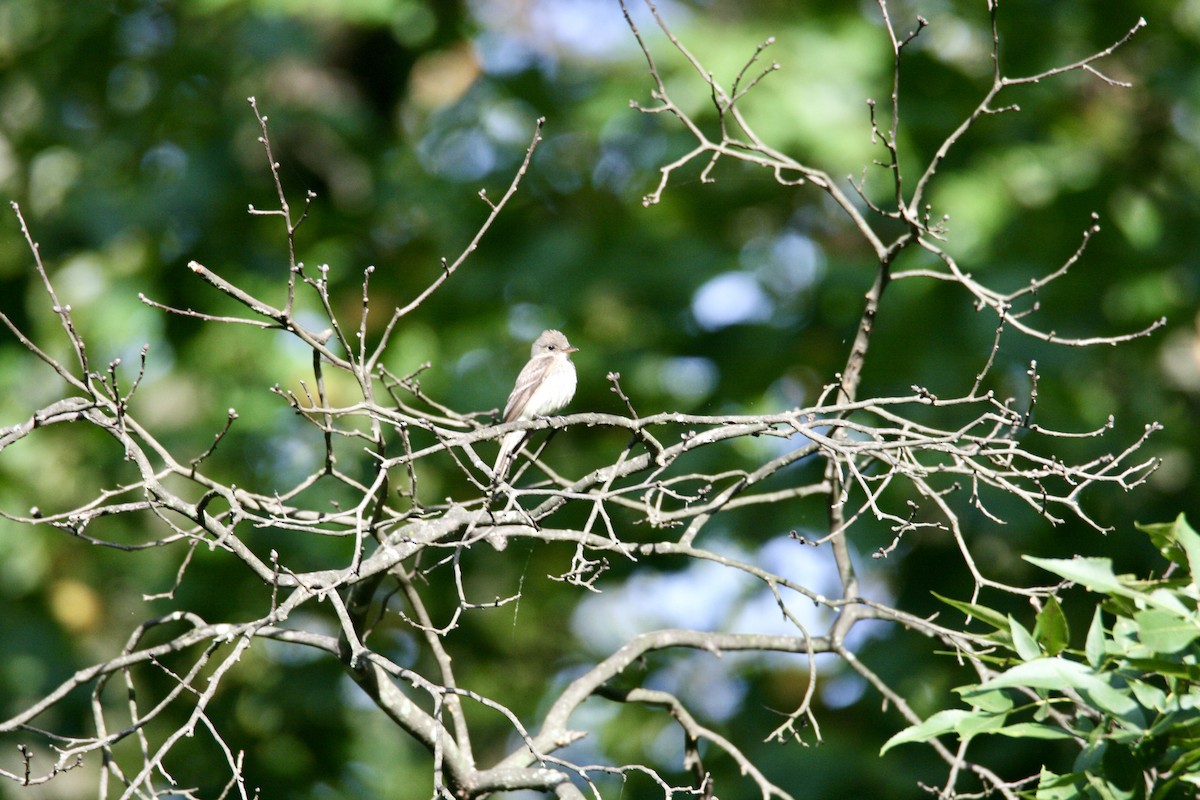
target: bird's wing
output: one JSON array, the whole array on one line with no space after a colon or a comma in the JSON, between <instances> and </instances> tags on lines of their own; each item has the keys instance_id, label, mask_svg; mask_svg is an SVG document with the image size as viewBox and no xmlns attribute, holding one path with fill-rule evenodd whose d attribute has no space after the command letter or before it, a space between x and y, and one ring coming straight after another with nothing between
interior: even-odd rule
<instances>
[{"instance_id":1,"label":"bird's wing","mask_svg":"<svg viewBox=\"0 0 1200 800\"><path fill-rule=\"evenodd\" d=\"M507 401L504 412L503 422L511 422L519 418L533 394L544 378L545 373L551 362L549 358L543 357L535 357L525 364L517 378L514 388Z\"/></svg>"}]
</instances>

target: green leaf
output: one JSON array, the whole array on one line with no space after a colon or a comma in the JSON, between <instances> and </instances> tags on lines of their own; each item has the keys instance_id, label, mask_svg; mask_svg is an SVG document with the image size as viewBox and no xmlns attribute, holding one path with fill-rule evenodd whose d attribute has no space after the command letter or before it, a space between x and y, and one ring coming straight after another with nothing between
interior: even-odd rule
<instances>
[{"instance_id":1,"label":"green leaf","mask_svg":"<svg viewBox=\"0 0 1200 800\"><path fill-rule=\"evenodd\" d=\"M964 601L955 600L932 592L935 597L942 602L960 611L969 617L974 617L1000 631L1007 631L1009 627L1008 621L1002 613L988 607Z\"/></svg>"},{"instance_id":2,"label":"green leaf","mask_svg":"<svg viewBox=\"0 0 1200 800\"><path fill-rule=\"evenodd\" d=\"M1159 653L1177 653L1185 649L1200 637L1200 627L1194 620L1181 618L1175 614L1155 608L1136 612L1134 618L1137 624L1139 641Z\"/></svg>"},{"instance_id":3,"label":"green leaf","mask_svg":"<svg viewBox=\"0 0 1200 800\"><path fill-rule=\"evenodd\" d=\"M1140 602L1171 611L1179 610L1179 600L1169 593L1165 595L1144 591L1158 586L1158 582L1138 582L1128 578L1123 580L1113 572L1111 560L1102 558L1044 559L1023 555L1024 559L1046 570L1099 593L1109 594L1114 597L1132 598Z\"/></svg>"},{"instance_id":4,"label":"green leaf","mask_svg":"<svg viewBox=\"0 0 1200 800\"><path fill-rule=\"evenodd\" d=\"M1065 649L1069 643L1069 627L1064 613L1056 597L1052 595L1047 598L1045 604L1037 616L1033 633L1033 637L1048 655L1057 655Z\"/></svg>"},{"instance_id":5,"label":"green leaf","mask_svg":"<svg viewBox=\"0 0 1200 800\"><path fill-rule=\"evenodd\" d=\"M1087 775L1088 785L1096 794L1102 800L1133 800L1137 795L1133 789L1123 789L1112 782L1098 775Z\"/></svg>"},{"instance_id":6,"label":"green leaf","mask_svg":"<svg viewBox=\"0 0 1200 800\"><path fill-rule=\"evenodd\" d=\"M1187 521L1185 515L1181 513L1177 518L1175 524L1175 536L1187 555L1191 575L1194 581L1200 571L1200 533L1194 530Z\"/></svg>"},{"instance_id":7,"label":"green leaf","mask_svg":"<svg viewBox=\"0 0 1200 800\"><path fill-rule=\"evenodd\" d=\"M1145 708L1161 713L1166 710L1167 695L1163 690L1147 682L1139 680L1129 680L1129 686L1139 704Z\"/></svg>"},{"instance_id":8,"label":"green leaf","mask_svg":"<svg viewBox=\"0 0 1200 800\"><path fill-rule=\"evenodd\" d=\"M1042 656L1042 651L1033 637L1016 619L1010 616L1008 620L1014 648L1019 656L1027 662Z\"/></svg>"},{"instance_id":9,"label":"green leaf","mask_svg":"<svg viewBox=\"0 0 1200 800\"><path fill-rule=\"evenodd\" d=\"M1085 655L1090 665L1097 669L1102 665L1106 654L1105 637L1101 607L1096 607L1085 642Z\"/></svg>"},{"instance_id":10,"label":"green leaf","mask_svg":"<svg viewBox=\"0 0 1200 800\"><path fill-rule=\"evenodd\" d=\"M1137 610L1131 609L1127 615L1116 616L1112 630L1112 640L1118 653L1128 655L1131 651L1143 647L1137 635L1137 623L1132 619L1132 615Z\"/></svg>"},{"instance_id":11,"label":"green leaf","mask_svg":"<svg viewBox=\"0 0 1200 800\"><path fill-rule=\"evenodd\" d=\"M1165 678L1173 678L1195 682L1200 682L1200 666L1193 664L1184 664L1162 658L1128 658L1123 663L1140 672L1157 674Z\"/></svg>"},{"instance_id":12,"label":"green leaf","mask_svg":"<svg viewBox=\"0 0 1200 800\"><path fill-rule=\"evenodd\" d=\"M1000 688L1026 687L1053 690L1061 692L1069 688L1079 691L1095 707L1121 721L1127 726L1137 729L1144 727L1144 718L1140 708L1131 696L1129 690L1115 688L1103 677L1087 666L1058 657L1044 657L1016 665L1004 673L981 684L977 691L985 691Z\"/></svg>"},{"instance_id":13,"label":"green leaf","mask_svg":"<svg viewBox=\"0 0 1200 800\"><path fill-rule=\"evenodd\" d=\"M1171 523L1137 524L1136 527L1149 535L1152 541L1164 557L1182 567L1186 567L1193 579L1200 574L1200 535L1187 522L1185 515L1181 514Z\"/></svg>"},{"instance_id":14,"label":"green leaf","mask_svg":"<svg viewBox=\"0 0 1200 800\"><path fill-rule=\"evenodd\" d=\"M1122 594L1126 591L1113 571L1111 559L1101 558L1046 559L1029 556L1022 556L1025 560L1045 570L1097 592L1109 594Z\"/></svg>"},{"instance_id":15,"label":"green leaf","mask_svg":"<svg viewBox=\"0 0 1200 800\"><path fill-rule=\"evenodd\" d=\"M1080 797L1080 793L1077 789L1077 785L1084 777L1079 773L1071 773L1060 775L1051 772L1043 767L1039 778L1039 782L1036 794L1036 800L1075 800Z\"/></svg>"},{"instance_id":16,"label":"green leaf","mask_svg":"<svg viewBox=\"0 0 1200 800\"><path fill-rule=\"evenodd\" d=\"M949 709L937 712L924 721L900 731L888 740L881 749L880 756L899 743L924 742L941 735L953 732L966 741L981 733L993 732L1003 728L1007 715L959 709Z\"/></svg>"},{"instance_id":17,"label":"green leaf","mask_svg":"<svg viewBox=\"0 0 1200 800\"><path fill-rule=\"evenodd\" d=\"M984 691L989 689L1023 687L1051 689L1076 688L1090 680L1099 680L1094 672L1086 666L1058 657L1044 657L1019 664L980 685L977 691Z\"/></svg>"},{"instance_id":18,"label":"green leaf","mask_svg":"<svg viewBox=\"0 0 1200 800\"><path fill-rule=\"evenodd\" d=\"M1076 757L1073 767L1076 772L1084 773L1096 771L1102 769L1103 758L1109 747L1109 743L1106 739L1092 740L1088 745L1084 747Z\"/></svg>"},{"instance_id":19,"label":"green leaf","mask_svg":"<svg viewBox=\"0 0 1200 800\"><path fill-rule=\"evenodd\" d=\"M1149 592L1148 602L1158 608L1175 614L1180 617L1189 618L1193 617L1191 609L1181 600L1178 591L1161 585Z\"/></svg>"},{"instance_id":20,"label":"green leaf","mask_svg":"<svg viewBox=\"0 0 1200 800\"><path fill-rule=\"evenodd\" d=\"M922 722L904 729L892 736L880 749L881 756L894 746L905 743L918 742L924 742L941 735L955 731L957 725L965 719L977 713L961 709L948 709L937 712Z\"/></svg>"},{"instance_id":21,"label":"green leaf","mask_svg":"<svg viewBox=\"0 0 1200 800\"><path fill-rule=\"evenodd\" d=\"M1185 552L1176 537L1174 532L1178 519L1172 522L1143 524L1135 522L1135 527L1140 531L1147 534L1154 545L1166 559L1182 567L1188 567L1188 560Z\"/></svg>"},{"instance_id":22,"label":"green leaf","mask_svg":"<svg viewBox=\"0 0 1200 800\"><path fill-rule=\"evenodd\" d=\"M971 686L958 687L955 691L964 697L964 700L976 709L993 713L1004 713L1010 711L1013 707L1013 702L1007 691L1002 690L988 691L978 691L978 686L970 685Z\"/></svg>"},{"instance_id":23,"label":"green leaf","mask_svg":"<svg viewBox=\"0 0 1200 800\"><path fill-rule=\"evenodd\" d=\"M1200 774L1196 770L1197 764L1200 760L1200 752L1196 748L1195 740L1191 741L1192 749L1179 755L1169 766L1169 770L1172 774L1181 775L1183 780L1200 785Z\"/></svg>"},{"instance_id":24,"label":"green leaf","mask_svg":"<svg viewBox=\"0 0 1200 800\"><path fill-rule=\"evenodd\" d=\"M1101 606L1104 611L1118 618L1131 616L1140 606L1134 598L1126 597L1119 597L1110 595L1101 602ZM1115 622L1113 639L1116 639Z\"/></svg>"},{"instance_id":25,"label":"green leaf","mask_svg":"<svg viewBox=\"0 0 1200 800\"><path fill-rule=\"evenodd\" d=\"M1026 722L1009 725L990 732L995 734L1013 738L1025 738L1050 740L1073 739L1073 735L1069 732L1055 726Z\"/></svg>"},{"instance_id":26,"label":"green leaf","mask_svg":"<svg viewBox=\"0 0 1200 800\"><path fill-rule=\"evenodd\" d=\"M968 740L982 733L995 733L1003 730L1007 719L1007 714L978 713L964 717L955 728L955 732L964 740Z\"/></svg>"}]
</instances>

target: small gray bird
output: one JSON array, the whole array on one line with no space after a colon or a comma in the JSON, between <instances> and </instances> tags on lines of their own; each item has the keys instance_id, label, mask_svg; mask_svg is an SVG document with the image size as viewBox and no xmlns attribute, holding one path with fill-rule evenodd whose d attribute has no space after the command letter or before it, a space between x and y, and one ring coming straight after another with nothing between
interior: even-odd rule
<instances>
[{"instance_id":1,"label":"small gray bird","mask_svg":"<svg viewBox=\"0 0 1200 800\"><path fill-rule=\"evenodd\" d=\"M556 330L547 330L542 332L532 345L530 359L520 372L504 409L503 422L534 419L552 414L564 407L573 397L577 386L576 369L569 356L579 349L570 345L564 334ZM502 479L514 454L529 433L528 431L514 431L507 434L502 441L493 472L497 481Z\"/></svg>"}]
</instances>

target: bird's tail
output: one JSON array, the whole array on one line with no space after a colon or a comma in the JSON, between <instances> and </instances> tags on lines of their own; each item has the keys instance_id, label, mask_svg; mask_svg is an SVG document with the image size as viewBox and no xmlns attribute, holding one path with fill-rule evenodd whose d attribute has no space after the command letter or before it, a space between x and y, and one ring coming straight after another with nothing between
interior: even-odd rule
<instances>
[{"instance_id":1,"label":"bird's tail","mask_svg":"<svg viewBox=\"0 0 1200 800\"><path fill-rule=\"evenodd\" d=\"M506 434L501 443L499 451L493 470L494 481L498 483L504 478L527 432L518 430Z\"/></svg>"}]
</instances>

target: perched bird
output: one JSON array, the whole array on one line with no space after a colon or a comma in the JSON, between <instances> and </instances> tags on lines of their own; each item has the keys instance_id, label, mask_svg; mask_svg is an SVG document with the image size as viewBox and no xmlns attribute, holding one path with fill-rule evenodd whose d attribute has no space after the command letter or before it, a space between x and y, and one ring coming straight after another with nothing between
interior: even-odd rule
<instances>
[{"instance_id":1,"label":"perched bird","mask_svg":"<svg viewBox=\"0 0 1200 800\"><path fill-rule=\"evenodd\" d=\"M520 372L504 409L503 422L534 419L555 413L573 399L577 384L576 369L569 356L579 349L570 345L564 334L556 330L546 330L541 333L532 345L530 359ZM513 456L528 435L530 431L512 431L503 438L493 472L496 480L502 479Z\"/></svg>"}]
</instances>

